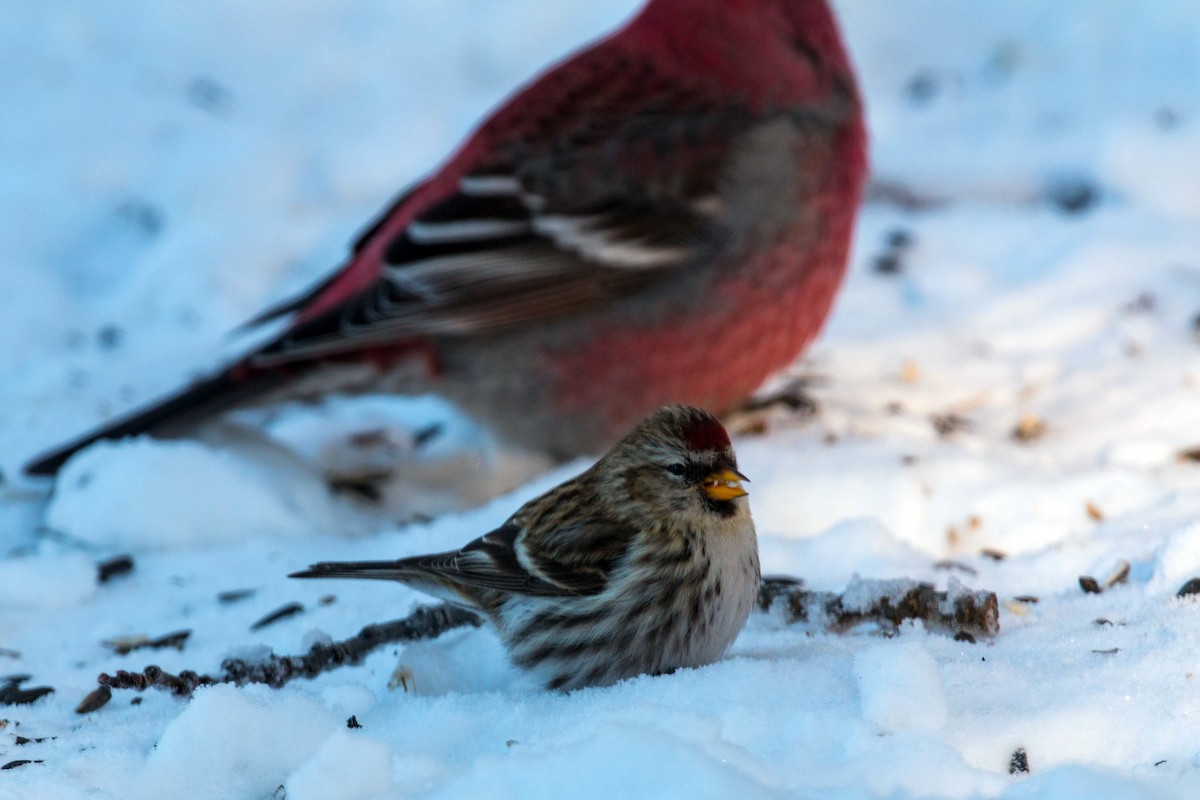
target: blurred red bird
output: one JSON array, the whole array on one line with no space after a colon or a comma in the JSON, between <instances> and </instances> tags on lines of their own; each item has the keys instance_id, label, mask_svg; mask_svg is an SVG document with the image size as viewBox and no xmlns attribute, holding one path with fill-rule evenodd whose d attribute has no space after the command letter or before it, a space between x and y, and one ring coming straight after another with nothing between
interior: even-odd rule
<instances>
[{"instance_id":1,"label":"blurred red bird","mask_svg":"<svg viewBox=\"0 0 1200 800\"><path fill-rule=\"evenodd\" d=\"M769 375L792 362L819 332L842 280L867 166L862 100L833 15L825 0L651 0L626 26L543 73L493 112L441 168L397 199L357 241L347 262L310 292L260 314L253 323L289 315L283 334L205 380L40 457L26 467L33 474L54 473L72 453L93 441L142 433L176 435L227 409L334 392L437 392L509 440L558 458L603 450L656 406L684 402L722 413L749 396Z\"/></svg>"}]
</instances>

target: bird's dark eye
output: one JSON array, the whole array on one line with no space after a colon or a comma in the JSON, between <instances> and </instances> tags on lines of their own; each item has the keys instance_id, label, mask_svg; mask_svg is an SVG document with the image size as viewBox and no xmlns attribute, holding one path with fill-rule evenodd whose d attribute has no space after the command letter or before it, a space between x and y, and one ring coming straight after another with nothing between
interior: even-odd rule
<instances>
[{"instance_id":1,"label":"bird's dark eye","mask_svg":"<svg viewBox=\"0 0 1200 800\"><path fill-rule=\"evenodd\" d=\"M669 465L668 470L672 475L681 476L686 473L686 468L684 464L680 463L674 463Z\"/></svg>"}]
</instances>

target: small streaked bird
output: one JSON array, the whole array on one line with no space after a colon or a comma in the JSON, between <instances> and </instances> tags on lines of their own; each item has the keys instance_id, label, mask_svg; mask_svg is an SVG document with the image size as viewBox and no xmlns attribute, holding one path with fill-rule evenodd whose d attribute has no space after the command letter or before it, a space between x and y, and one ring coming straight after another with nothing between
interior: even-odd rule
<instances>
[{"instance_id":1,"label":"small streaked bird","mask_svg":"<svg viewBox=\"0 0 1200 800\"><path fill-rule=\"evenodd\" d=\"M525 504L501 526L455 551L388 561L318 563L291 578L359 578L396 581L484 614L494 625L514 664L556 690L601 686L640 674L659 674L718 661L742 628L757 596L760 574L756 534L728 433L711 413L679 404L656 410L587 471Z\"/></svg>"},{"instance_id":2,"label":"small streaked bird","mask_svg":"<svg viewBox=\"0 0 1200 800\"><path fill-rule=\"evenodd\" d=\"M496 109L445 163L397 199L360 237L343 264L312 290L259 315L254 321L286 320L277 338L185 389L40 456L25 468L34 475L55 473L72 453L93 441L141 434L177 436L229 409L338 393L386 392L443 395L511 444L558 459L602 452L651 410L667 403L691 403L723 414L751 395L768 376L794 362L823 325L845 273L852 230L867 168L862 104L851 65L827 0L650 0L623 28L542 73Z\"/></svg>"}]
</instances>

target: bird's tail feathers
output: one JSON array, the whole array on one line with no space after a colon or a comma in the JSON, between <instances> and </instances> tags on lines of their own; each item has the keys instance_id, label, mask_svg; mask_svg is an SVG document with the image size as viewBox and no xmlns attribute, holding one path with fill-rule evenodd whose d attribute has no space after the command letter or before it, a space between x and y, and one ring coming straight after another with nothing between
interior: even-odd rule
<instances>
[{"instance_id":1,"label":"bird's tail feathers","mask_svg":"<svg viewBox=\"0 0 1200 800\"><path fill-rule=\"evenodd\" d=\"M225 411L251 401L277 388L288 377L280 372L257 372L248 370L243 374L233 367L196 382L173 394L155 401L75 439L39 455L23 468L26 473L32 475L53 475L77 451L99 440L116 439L148 433L163 436L177 435Z\"/></svg>"},{"instance_id":2,"label":"bird's tail feathers","mask_svg":"<svg viewBox=\"0 0 1200 800\"><path fill-rule=\"evenodd\" d=\"M345 578L398 581L405 582L414 576L413 570L403 561L364 561L360 562L324 562L313 564L307 569L288 575L292 578Z\"/></svg>"},{"instance_id":3,"label":"bird's tail feathers","mask_svg":"<svg viewBox=\"0 0 1200 800\"><path fill-rule=\"evenodd\" d=\"M477 596L466 587L444 579L421 568L413 558L394 561L324 562L311 565L308 569L293 573L288 577L297 578L341 578L395 581L447 602L476 611L484 611Z\"/></svg>"}]
</instances>

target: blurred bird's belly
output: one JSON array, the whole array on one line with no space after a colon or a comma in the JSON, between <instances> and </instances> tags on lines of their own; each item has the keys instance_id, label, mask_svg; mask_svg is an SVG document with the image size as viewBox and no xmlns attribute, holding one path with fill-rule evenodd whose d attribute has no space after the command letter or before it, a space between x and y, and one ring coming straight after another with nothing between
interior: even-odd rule
<instances>
[{"instance_id":1,"label":"blurred bird's belly","mask_svg":"<svg viewBox=\"0 0 1200 800\"><path fill-rule=\"evenodd\" d=\"M587 337L585 345L548 362L555 388L552 400L564 416L596 419L596 446L602 446L654 407L674 402L696 405L718 414L729 411L755 392L769 376L793 363L822 328L841 281L841 269L810 269L808 264L797 264L797 255L785 246L761 255L752 281L741 281L735 276L710 290L710 300L672 303L655 322L633 326L616 319L604 334Z\"/></svg>"}]
</instances>

